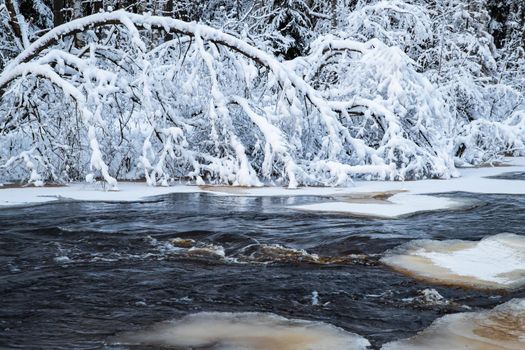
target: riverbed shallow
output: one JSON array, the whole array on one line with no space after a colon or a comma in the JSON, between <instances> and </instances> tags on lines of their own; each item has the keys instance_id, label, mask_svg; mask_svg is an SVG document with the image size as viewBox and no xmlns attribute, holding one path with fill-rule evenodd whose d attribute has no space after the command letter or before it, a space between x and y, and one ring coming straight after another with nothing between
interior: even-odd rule
<instances>
[{"instance_id":1,"label":"riverbed shallow","mask_svg":"<svg viewBox=\"0 0 525 350\"><path fill-rule=\"evenodd\" d=\"M480 291L457 287L445 287L421 281L394 271L379 261L385 251L415 239L447 240L451 239L474 240L501 233L524 235L525 197L521 195L488 195L457 192L439 196L471 201L478 204L465 209L423 213L397 219L374 219L326 213L320 214L292 210L292 206L312 204L320 199L314 196L262 197L217 196L203 193L173 194L155 197L139 202L80 202L64 200L26 207L4 208L0 212L0 348L106 348L110 349L147 348L120 345L113 340L118 334L143 330L160 322L176 319L198 312L268 312L287 318L325 322L364 337L376 348L388 342L409 337L424 329L441 316L452 313L489 309L513 298L525 298L525 291Z\"/></svg>"}]
</instances>

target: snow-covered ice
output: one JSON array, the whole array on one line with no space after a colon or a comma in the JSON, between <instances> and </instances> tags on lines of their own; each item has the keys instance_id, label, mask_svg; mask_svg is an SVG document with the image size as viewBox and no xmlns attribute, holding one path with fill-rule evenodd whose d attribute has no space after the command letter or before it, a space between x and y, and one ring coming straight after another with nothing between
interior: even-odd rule
<instances>
[{"instance_id":1,"label":"snow-covered ice","mask_svg":"<svg viewBox=\"0 0 525 350\"><path fill-rule=\"evenodd\" d=\"M153 187L149 186L144 183L128 182L120 182L118 185L118 190L106 190L102 184L75 183L60 187L9 187L4 188L0 187L0 206L11 206L42 203L62 199L85 201L106 201L111 202L138 201L150 197L174 193L184 193L199 192L199 188L195 186L187 186Z\"/></svg>"},{"instance_id":2,"label":"snow-covered ice","mask_svg":"<svg viewBox=\"0 0 525 350\"><path fill-rule=\"evenodd\" d=\"M407 193L400 193L392 196L390 200L378 201L375 203L366 203L367 198L363 198L362 202L357 199L353 199L352 202L345 202L339 201L302 205L294 207L295 209L320 212L334 212L347 213L360 216L368 216L384 218L396 218L405 215L428 211L447 209L461 208L469 203L452 199L434 196L418 195L414 195Z\"/></svg>"},{"instance_id":3,"label":"snow-covered ice","mask_svg":"<svg viewBox=\"0 0 525 350\"><path fill-rule=\"evenodd\" d=\"M394 249L386 254L381 261L399 271L438 283L485 289L514 289L525 285L525 236L510 234L499 234L494 236L490 236L478 241L451 240L447 241L421 240L412 241Z\"/></svg>"},{"instance_id":4,"label":"snow-covered ice","mask_svg":"<svg viewBox=\"0 0 525 350\"><path fill-rule=\"evenodd\" d=\"M252 350L301 350L366 349L369 343L365 338L325 323L318 322L288 319L273 314L259 313L218 313L214 312L189 315L179 320L158 325L148 330L130 333L123 335L118 339L118 343L189 348Z\"/></svg>"},{"instance_id":5,"label":"snow-covered ice","mask_svg":"<svg viewBox=\"0 0 525 350\"><path fill-rule=\"evenodd\" d=\"M382 350L416 350L449 349L490 350L512 349L519 350L525 349L525 299L514 299L488 311L461 313L448 315L438 319L429 327L415 336L405 340L400 340L383 345Z\"/></svg>"},{"instance_id":6,"label":"snow-covered ice","mask_svg":"<svg viewBox=\"0 0 525 350\"><path fill-rule=\"evenodd\" d=\"M326 197L331 197L331 201L324 198L317 203L290 207L296 209L317 212L323 212L346 213L355 215L388 218L392 218L424 211L452 209L458 209L472 204L464 200L432 196L428 194L459 192L500 194L525 194L525 182L518 180L496 179L491 177L504 173L525 171L525 157L506 158L506 166L494 167L460 169L461 177L446 180L438 179L433 179L414 181L356 181L354 187L335 188L327 187L304 187L296 189L288 189L276 187L231 188L222 186L215 188L208 186L205 190L227 195L262 196L281 196L302 195ZM384 200L370 200L384 196Z\"/></svg>"}]
</instances>

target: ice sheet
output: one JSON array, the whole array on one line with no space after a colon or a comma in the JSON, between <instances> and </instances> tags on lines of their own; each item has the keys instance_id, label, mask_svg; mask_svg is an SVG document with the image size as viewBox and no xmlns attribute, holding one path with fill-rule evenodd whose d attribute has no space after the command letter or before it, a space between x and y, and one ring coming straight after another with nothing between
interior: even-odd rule
<instances>
[{"instance_id":1,"label":"ice sheet","mask_svg":"<svg viewBox=\"0 0 525 350\"><path fill-rule=\"evenodd\" d=\"M381 350L431 350L454 349L483 350L520 350L525 349L525 299L514 299L489 311L461 313L444 316L433 323L430 327L409 339L392 342L384 345Z\"/></svg>"},{"instance_id":2,"label":"ice sheet","mask_svg":"<svg viewBox=\"0 0 525 350\"><path fill-rule=\"evenodd\" d=\"M212 350L224 350L228 349L243 350L301 350L366 349L369 343L365 338L325 323L308 321L287 319L273 314L259 313L220 313L214 312L193 314L176 321L158 325L148 330L125 334L118 338L118 343L183 348L204 348Z\"/></svg>"},{"instance_id":3,"label":"ice sheet","mask_svg":"<svg viewBox=\"0 0 525 350\"><path fill-rule=\"evenodd\" d=\"M525 236L510 234L499 234L494 236L487 237L479 241L469 241L453 240L445 241L423 240L412 241L389 252L380 260L384 263L407 274L445 284L458 285L484 289L514 289L525 285Z\"/></svg>"}]
</instances>

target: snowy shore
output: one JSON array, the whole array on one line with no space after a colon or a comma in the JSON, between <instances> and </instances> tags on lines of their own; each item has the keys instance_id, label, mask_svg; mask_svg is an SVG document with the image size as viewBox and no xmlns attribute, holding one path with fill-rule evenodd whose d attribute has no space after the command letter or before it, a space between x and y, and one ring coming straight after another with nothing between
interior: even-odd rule
<instances>
[{"instance_id":1,"label":"snowy shore","mask_svg":"<svg viewBox=\"0 0 525 350\"><path fill-rule=\"evenodd\" d=\"M317 212L330 212L373 217L392 218L424 211L455 209L470 205L463 200L432 196L431 194L461 192L503 194L525 194L525 183L520 180L496 179L491 177L511 172L525 172L525 157L506 159L506 166L460 169L461 177L445 180L426 180L401 182L385 181L357 181L353 187L302 187L295 190L281 187L245 187L178 185L165 187L153 187L137 182L120 182L116 191L109 191L101 184L75 183L60 187L0 187L0 206L11 206L35 204L58 200L68 200L117 202L146 200L151 197L175 193L208 193L229 196L319 196L319 203L290 207L294 209Z\"/></svg>"},{"instance_id":2,"label":"snowy shore","mask_svg":"<svg viewBox=\"0 0 525 350\"><path fill-rule=\"evenodd\" d=\"M139 201L155 196L177 193L209 193L217 195L238 196L316 196L320 198L318 203L290 207L294 209L317 212L330 212L373 217L392 218L424 211L455 209L470 205L460 199L454 199L432 196L431 194L440 193L463 192L505 194L525 194L525 185L524 181L490 178L504 173L525 171L525 157L507 159L507 166L460 169L461 177L448 180L427 180L400 182L384 181L367 182L358 180L353 187L302 187L295 190L281 187L242 187L178 185L166 187L153 187L137 182L120 182L117 191L107 191L102 184L76 183L61 187L0 187L0 206L11 206L35 204L58 200L105 201Z\"/></svg>"}]
</instances>

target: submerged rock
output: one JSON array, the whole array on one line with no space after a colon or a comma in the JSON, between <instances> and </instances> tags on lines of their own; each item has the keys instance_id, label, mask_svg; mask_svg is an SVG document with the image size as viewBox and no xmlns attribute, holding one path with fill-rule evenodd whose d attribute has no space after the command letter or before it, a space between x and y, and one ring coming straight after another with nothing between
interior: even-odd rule
<instances>
[{"instance_id":1,"label":"submerged rock","mask_svg":"<svg viewBox=\"0 0 525 350\"><path fill-rule=\"evenodd\" d=\"M406 298L402 299L404 302L422 307L428 307L432 308L438 306L447 306L451 304L451 302L443 297L439 292L434 289L426 289L419 291L419 295L415 297Z\"/></svg>"},{"instance_id":2,"label":"submerged rock","mask_svg":"<svg viewBox=\"0 0 525 350\"><path fill-rule=\"evenodd\" d=\"M278 244L268 244L260 243L250 244L233 249L217 244L176 237L168 240L158 240L148 236L146 240L164 254L171 256L187 257L191 259L201 259L219 261L230 263L271 264L304 264L327 265L348 265L352 264L369 265L373 265L377 264L377 257L369 256L362 254L349 254L338 256L323 256L300 249L288 247Z\"/></svg>"},{"instance_id":3,"label":"submerged rock","mask_svg":"<svg viewBox=\"0 0 525 350\"><path fill-rule=\"evenodd\" d=\"M403 273L441 284L462 286L480 289L501 289L512 290L525 285L525 236L510 234L500 234L485 238L480 241L466 241L456 240L444 241L422 240L413 241L389 251L380 261Z\"/></svg>"},{"instance_id":4,"label":"submerged rock","mask_svg":"<svg viewBox=\"0 0 525 350\"><path fill-rule=\"evenodd\" d=\"M445 316L433 322L430 327L409 339L392 342L383 346L381 350L408 350L457 349L480 350L499 350L503 349L514 350L520 350L525 349L525 299L514 299L504 304L500 305L489 311L460 313Z\"/></svg>"},{"instance_id":5,"label":"submerged rock","mask_svg":"<svg viewBox=\"0 0 525 350\"><path fill-rule=\"evenodd\" d=\"M121 335L118 343L183 348L203 348L213 350L306 350L353 350L366 349L370 344L365 338L331 325L319 322L290 319L267 313L222 313L215 312L193 314L175 321L160 324L148 330Z\"/></svg>"},{"instance_id":6,"label":"submerged rock","mask_svg":"<svg viewBox=\"0 0 525 350\"><path fill-rule=\"evenodd\" d=\"M303 249L296 249L276 244L252 244L241 249L236 258L240 261L254 263L262 263L266 264L277 263L303 263L324 265L337 264L360 264L371 263L366 255L358 254L350 254L342 256L320 256L317 254L310 253Z\"/></svg>"}]
</instances>

